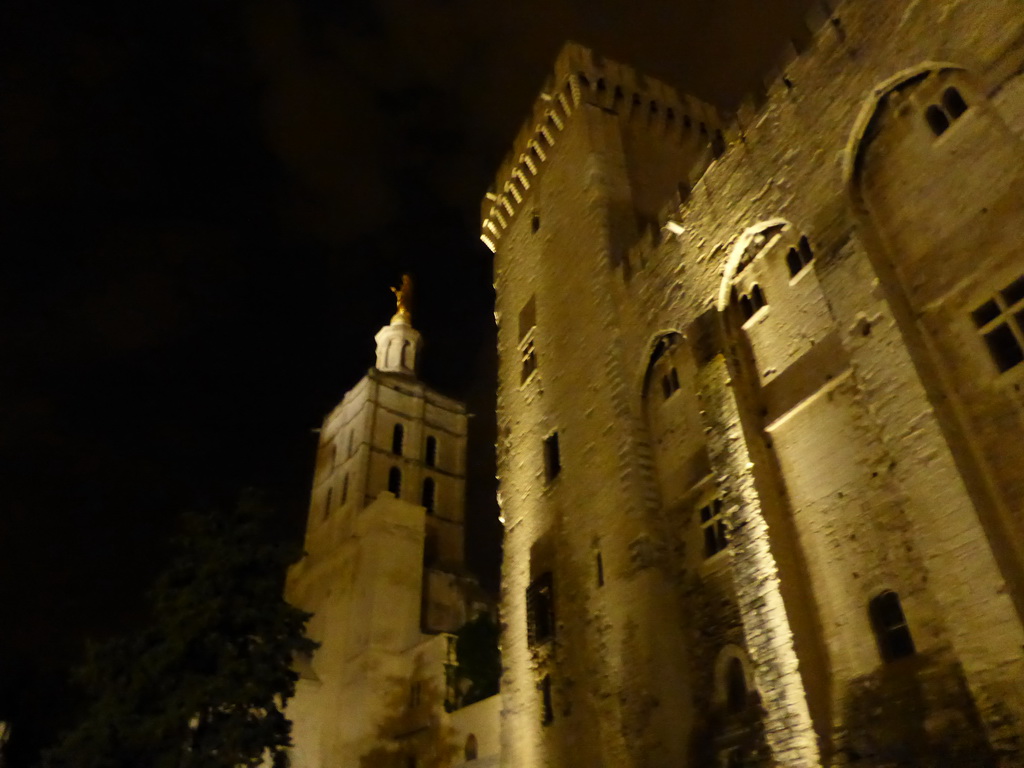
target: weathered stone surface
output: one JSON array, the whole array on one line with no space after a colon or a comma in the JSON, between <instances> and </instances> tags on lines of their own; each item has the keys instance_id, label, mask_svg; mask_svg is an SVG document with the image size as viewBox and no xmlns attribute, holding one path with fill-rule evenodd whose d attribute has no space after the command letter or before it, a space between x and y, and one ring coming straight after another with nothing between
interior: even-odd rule
<instances>
[{"instance_id":1,"label":"weathered stone surface","mask_svg":"<svg viewBox=\"0 0 1024 768\"><path fill-rule=\"evenodd\" d=\"M1024 17L1019 0L848 1L811 16L809 36L787 54L763 96L746 102L734 120L576 45L568 44L482 206L483 239L495 252L499 354L499 475L505 539L503 574L503 766L832 765L1024 765L1024 450L1024 362L1014 362L1024 336L1024 165ZM542 652L530 647L526 595L539 567L552 574L557 633ZM552 478L543 444L557 432L561 470ZM896 594L898 620L881 618L879 597ZM544 718L543 680L549 679L554 718ZM520 312L532 302L531 327L519 328Z\"/></svg>"}]
</instances>

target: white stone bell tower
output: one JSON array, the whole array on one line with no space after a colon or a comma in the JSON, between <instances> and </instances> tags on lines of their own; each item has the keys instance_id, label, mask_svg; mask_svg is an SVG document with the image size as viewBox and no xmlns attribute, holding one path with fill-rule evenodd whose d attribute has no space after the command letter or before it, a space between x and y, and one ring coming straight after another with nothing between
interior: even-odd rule
<instances>
[{"instance_id":1,"label":"white stone bell tower","mask_svg":"<svg viewBox=\"0 0 1024 768\"><path fill-rule=\"evenodd\" d=\"M448 638L481 608L479 589L463 568L467 413L464 404L433 391L416 377L421 337L411 323L411 282L406 275L396 294L397 312L377 334L376 363L326 418L321 429L305 541L306 556L289 571L285 597L295 605L314 614L306 630L321 646L308 665L300 665L301 681L287 712L294 724L293 765L297 768L357 768L361 757L374 748L394 700L397 679L402 690L421 681L445 697Z\"/></svg>"}]
</instances>

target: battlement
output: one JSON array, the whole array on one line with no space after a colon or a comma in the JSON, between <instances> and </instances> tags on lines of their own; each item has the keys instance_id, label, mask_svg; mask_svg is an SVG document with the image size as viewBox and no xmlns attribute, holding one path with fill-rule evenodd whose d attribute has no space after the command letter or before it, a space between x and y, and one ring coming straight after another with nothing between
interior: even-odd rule
<instances>
[{"instance_id":1,"label":"battlement","mask_svg":"<svg viewBox=\"0 0 1024 768\"><path fill-rule=\"evenodd\" d=\"M802 79L799 75L803 68L812 67L822 47L847 46L846 31L838 10L845 0L816 0L805 14L803 30L783 46L773 63L765 71L759 87L742 98L737 107L721 124L719 146L715 147L715 159L724 159L726 155L744 145L749 134L773 105L795 97ZM705 195L705 176L711 170L712 162L694 164L688 179L680 179L679 191L664 201L655 219L631 248L627 256L631 264L644 264L654 257L665 237L674 238L683 230L682 217L684 208Z\"/></svg>"},{"instance_id":2,"label":"battlement","mask_svg":"<svg viewBox=\"0 0 1024 768\"><path fill-rule=\"evenodd\" d=\"M526 198L532 179L539 175L558 139L581 103L587 103L616 114L630 124L643 125L653 138L680 139L694 135L701 137L708 146L724 147L721 117L715 107L686 94L680 95L670 86L640 73L629 67L603 57L578 43L567 42L558 55L552 72L513 142L511 150L500 165L495 182L485 195L481 209L481 239L492 251Z\"/></svg>"},{"instance_id":3,"label":"battlement","mask_svg":"<svg viewBox=\"0 0 1024 768\"><path fill-rule=\"evenodd\" d=\"M759 119L768 104L795 88L787 73L797 60L814 53L823 34L832 34L842 42L846 35L840 18L834 13L842 0L815 0L805 17L804 29L788 42L763 77L761 87L743 97L734 113L724 117L716 107L674 89L627 66L606 58L571 40L564 45L543 88L499 168L496 179L481 203L481 239L492 251L524 201L533 178L539 174L558 137L581 102L585 102L618 114L623 119L636 124L643 118L652 136L685 136L694 131L703 135L716 158L730 147L743 142L746 133ZM682 194L666 201L657 222L663 229L683 203ZM682 187L694 187L712 163L698 163L691 178L680 180Z\"/></svg>"}]
</instances>

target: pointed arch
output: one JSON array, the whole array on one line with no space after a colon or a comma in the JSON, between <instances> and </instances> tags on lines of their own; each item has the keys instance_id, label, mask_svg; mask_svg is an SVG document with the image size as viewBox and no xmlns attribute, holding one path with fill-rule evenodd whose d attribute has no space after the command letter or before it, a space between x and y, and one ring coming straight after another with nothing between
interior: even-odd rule
<instances>
[{"instance_id":1,"label":"pointed arch","mask_svg":"<svg viewBox=\"0 0 1024 768\"><path fill-rule=\"evenodd\" d=\"M932 74L950 71L963 70L964 67L948 62L927 61L912 67L902 70L878 85L872 90L856 119L844 153L843 164L843 174L844 182L851 199L860 205L858 189L864 154L872 139L880 116L891 94Z\"/></svg>"},{"instance_id":2,"label":"pointed arch","mask_svg":"<svg viewBox=\"0 0 1024 768\"><path fill-rule=\"evenodd\" d=\"M740 269L741 262L757 236L764 234L773 230L785 231L793 227L788 220L781 218L772 218L764 220L746 228L734 243L726 261L716 306L720 312L724 312L728 305L733 281Z\"/></svg>"},{"instance_id":3,"label":"pointed arch","mask_svg":"<svg viewBox=\"0 0 1024 768\"><path fill-rule=\"evenodd\" d=\"M652 335L651 340L646 347L648 351L643 359L644 368L639 380L639 389L642 399L646 399L655 366L668 350L683 342L685 338L681 331L674 329L663 329Z\"/></svg>"}]
</instances>

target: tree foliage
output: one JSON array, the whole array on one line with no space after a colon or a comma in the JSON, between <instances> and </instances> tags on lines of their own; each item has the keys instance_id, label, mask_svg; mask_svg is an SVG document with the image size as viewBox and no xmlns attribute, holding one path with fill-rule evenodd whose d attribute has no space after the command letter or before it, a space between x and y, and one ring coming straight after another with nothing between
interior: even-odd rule
<instances>
[{"instance_id":1,"label":"tree foliage","mask_svg":"<svg viewBox=\"0 0 1024 768\"><path fill-rule=\"evenodd\" d=\"M297 552L271 539L267 529L269 510L252 494L246 494L232 510L185 514L174 557L152 592L152 616L148 627L136 634L92 647L75 677L92 702L83 719L44 758L46 768L231 768L261 765L265 757L276 768L287 767L291 725L281 708L294 693L298 675L291 669L294 656L312 653L316 645L304 636L304 626L310 615L286 603L282 595L284 569Z\"/></svg>"},{"instance_id":2,"label":"tree foliage","mask_svg":"<svg viewBox=\"0 0 1024 768\"><path fill-rule=\"evenodd\" d=\"M487 612L479 614L456 632L456 656L458 660L457 675L459 679L458 687L461 693L459 706L465 706L498 693L501 675L501 660L499 646L499 628Z\"/></svg>"}]
</instances>

